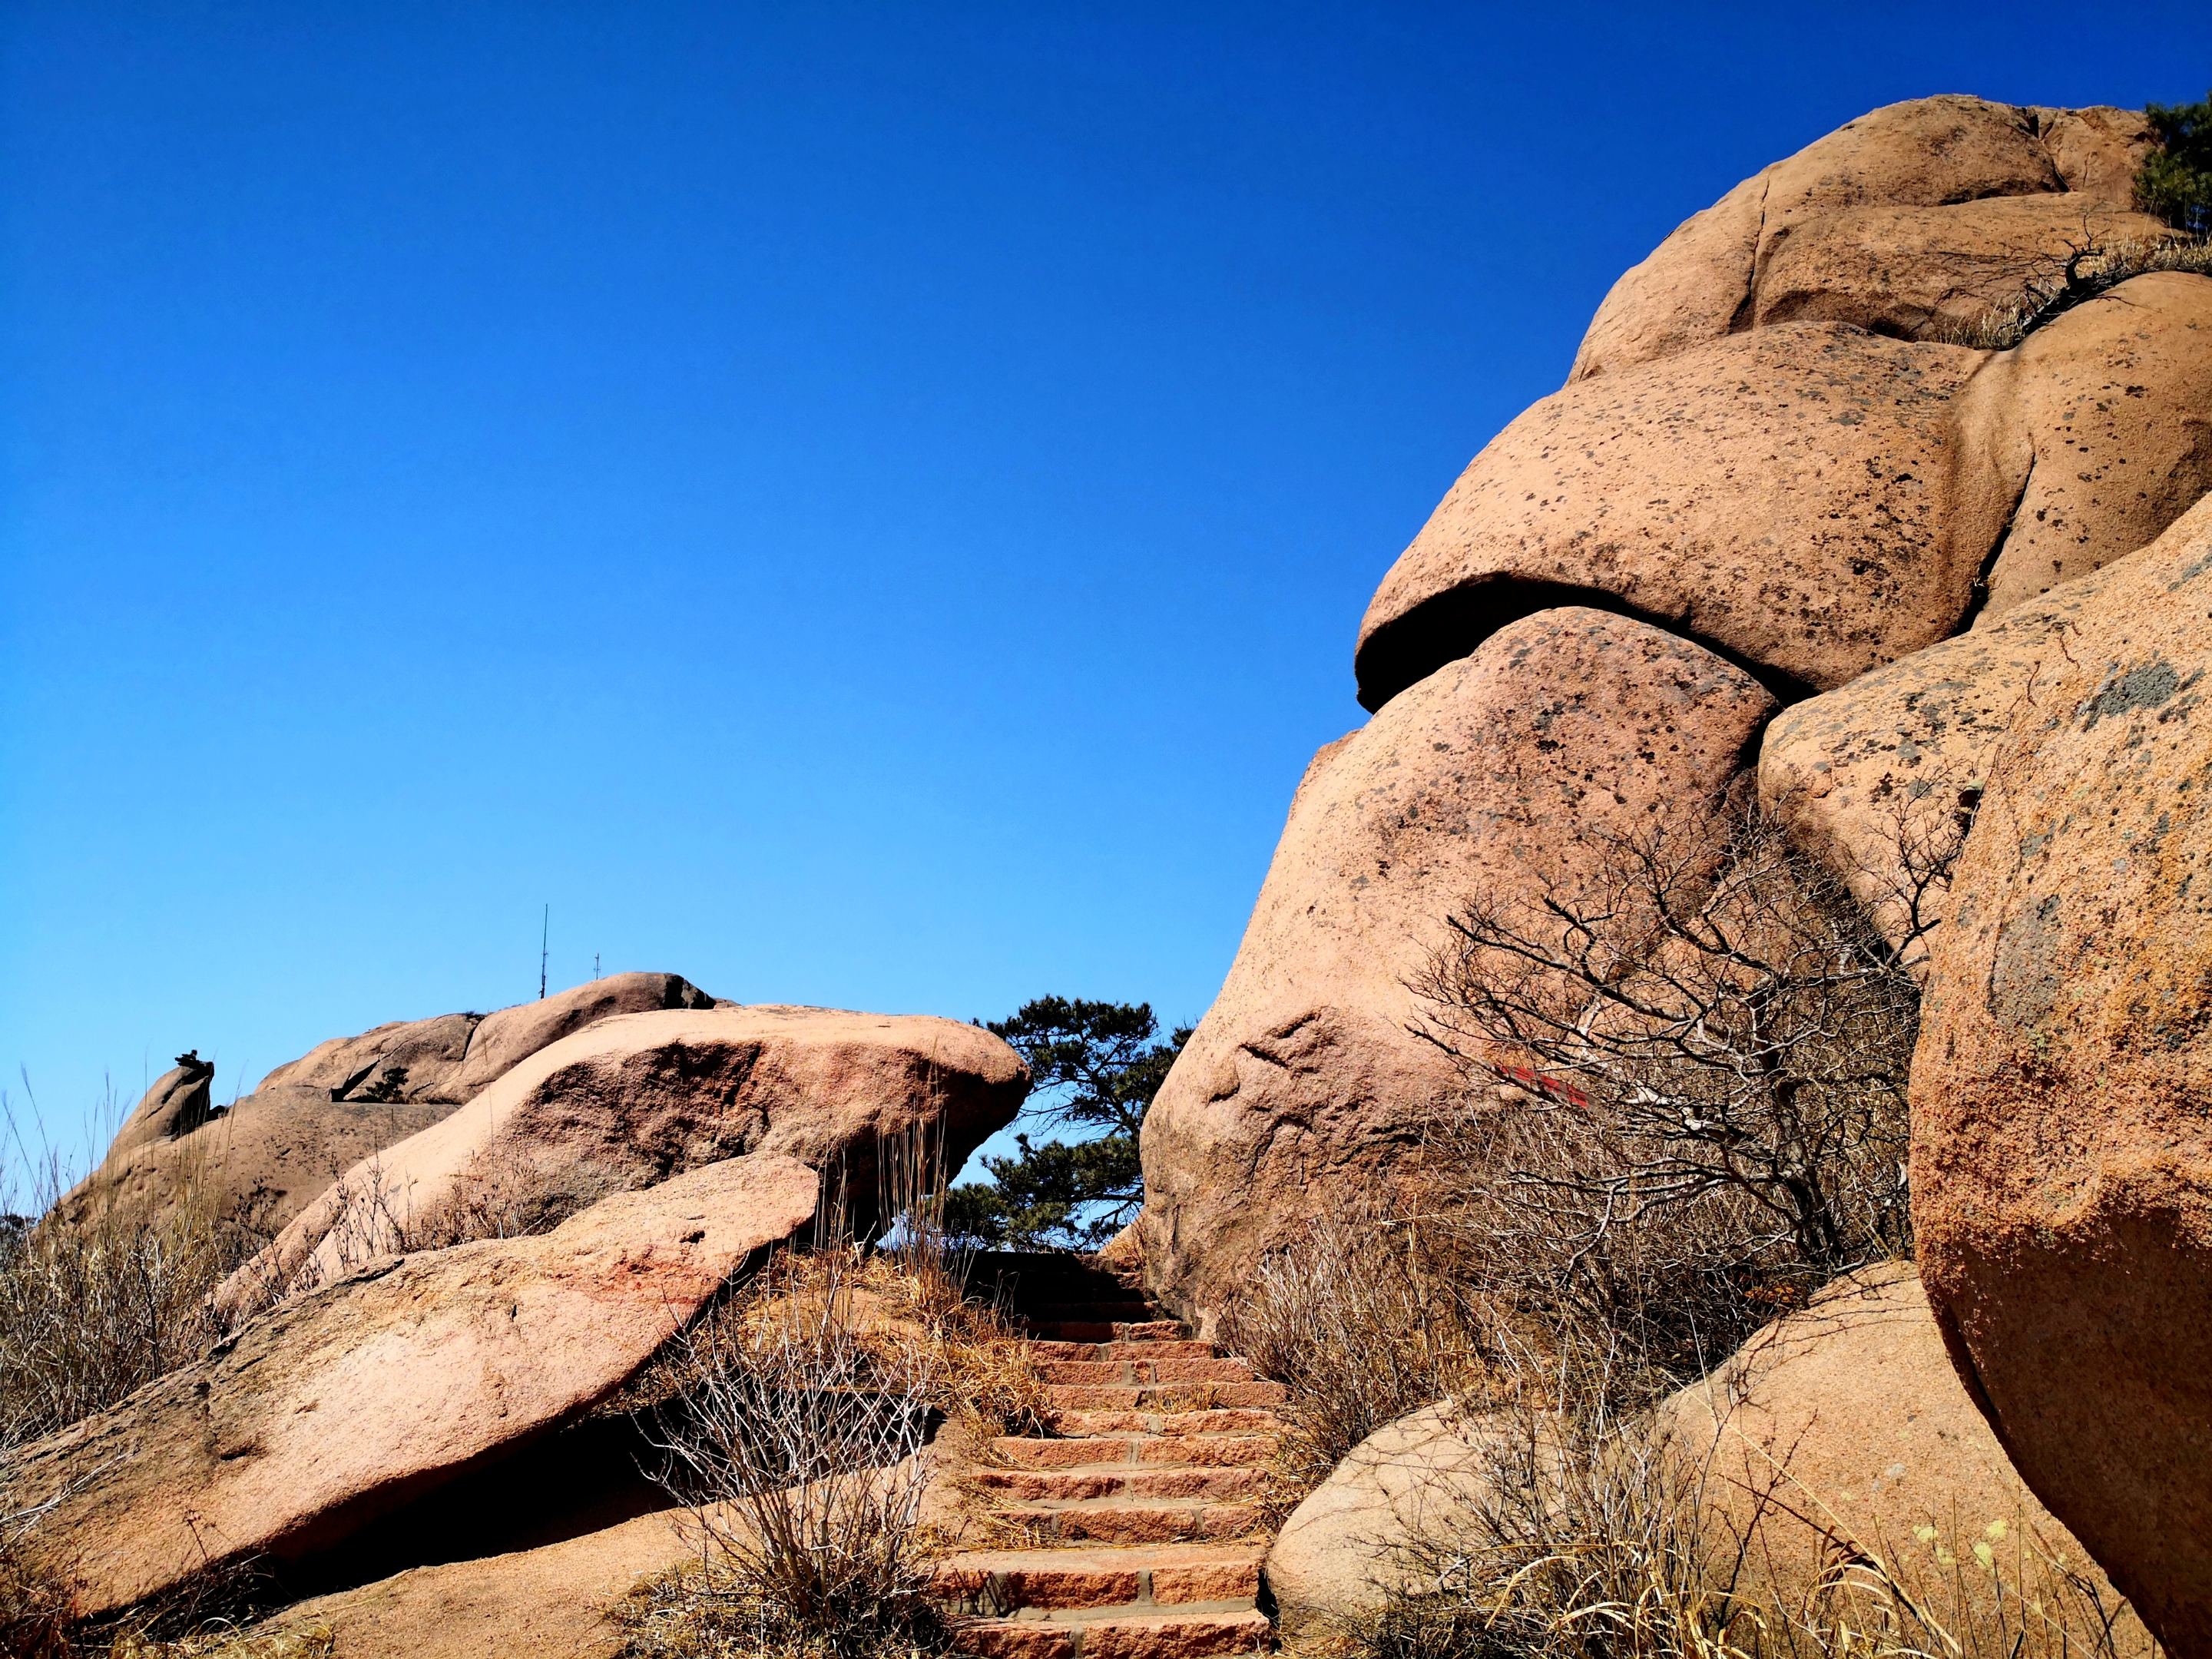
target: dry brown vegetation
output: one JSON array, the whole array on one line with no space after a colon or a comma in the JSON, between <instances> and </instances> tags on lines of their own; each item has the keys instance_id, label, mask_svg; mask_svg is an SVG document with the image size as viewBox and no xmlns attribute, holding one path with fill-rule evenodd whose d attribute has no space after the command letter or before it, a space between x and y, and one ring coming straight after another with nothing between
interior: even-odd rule
<instances>
[{"instance_id":1,"label":"dry brown vegetation","mask_svg":"<svg viewBox=\"0 0 2212 1659\"><path fill-rule=\"evenodd\" d=\"M1287 1473L1309 1487L1374 1429L1443 1397L1458 1404L1479 1480L1436 1510L1376 1577L1392 1587L1379 1609L1315 1638L1347 1659L1647 1659L1907 1655L1955 1659L2151 1652L2140 1625L2023 1528L1857 1539L1779 1468L1739 1534L1700 1489L1710 1466L1666 1440L1655 1407L1842 1270L1911 1249L1903 1181L1906 1074L1917 1032L1916 970L1972 808L1900 818L1883 881L1851 888L1753 808L1698 836L1589 836L1575 882L1468 895L1424 979L1428 1036L1459 1057L1466 1086L1426 1124L1422 1158L1382 1208L1320 1219L1303 1243L1262 1266L1229 1332L1259 1370L1289 1385ZM1759 1519L1810 1516L1821 1559L1796 1565L1813 1591L1782 1606Z\"/></svg>"},{"instance_id":2,"label":"dry brown vegetation","mask_svg":"<svg viewBox=\"0 0 2212 1659\"><path fill-rule=\"evenodd\" d=\"M2212 241L2183 235L2148 241L2130 240L2102 244L2086 235L2063 257L2045 261L2016 298L1992 307L1972 320L1936 327L1926 337L1984 350L2008 350L2077 305L2094 298L2133 276L2159 270L2212 275Z\"/></svg>"}]
</instances>

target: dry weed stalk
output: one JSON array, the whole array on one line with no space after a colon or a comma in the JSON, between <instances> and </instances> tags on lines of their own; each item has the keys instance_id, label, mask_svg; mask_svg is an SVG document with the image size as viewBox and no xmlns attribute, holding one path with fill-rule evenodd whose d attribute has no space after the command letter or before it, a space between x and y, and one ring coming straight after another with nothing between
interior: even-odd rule
<instances>
[{"instance_id":1,"label":"dry weed stalk","mask_svg":"<svg viewBox=\"0 0 2212 1659\"><path fill-rule=\"evenodd\" d=\"M746 1299L720 1310L682 1336L676 1357L688 1383L681 1397L654 1408L666 1462L658 1478L690 1510L702 1542L702 1588L748 1624L760 1650L859 1655L902 1650L927 1637L934 1617L922 1594L928 1574L916 1548L929 1470L921 1455L943 1382L933 1352L923 1345L867 1340L872 1318L860 1254L851 1246L781 1258Z\"/></svg>"}]
</instances>

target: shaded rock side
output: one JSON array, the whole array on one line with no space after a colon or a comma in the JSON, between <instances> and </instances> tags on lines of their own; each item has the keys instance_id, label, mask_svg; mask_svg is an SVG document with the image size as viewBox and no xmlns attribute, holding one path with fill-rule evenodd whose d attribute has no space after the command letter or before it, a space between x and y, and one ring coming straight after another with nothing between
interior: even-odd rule
<instances>
[{"instance_id":1,"label":"shaded rock side","mask_svg":"<svg viewBox=\"0 0 2212 1659\"><path fill-rule=\"evenodd\" d=\"M73 1224L85 1223L110 1207L145 1214L167 1212L189 1203L205 1214L257 1228L280 1229L349 1168L380 1148L418 1133L457 1109L448 1104L331 1102L325 1089L278 1085L246 1097L200 1127L173 1140L159 1138L124 1150L57 1203L55 1215Z\"/></svg>"},{"instance_id":2,"label":"shaded rock side","mask_svg":"<svg viewBox=\"0 0 2212 1659\"><path fill-rule=\"evenodd\" d=\"M639 1580L697 1559L700 1541L684 1510L644 1515L604 1529L533 1549L420 1567L366 1585L299 1602L256 1628L255 1636L304 1639L326 1631L345 1659L482 1659L488 1654L559 1656L562 1659L619 1659L625 1639L606 1613Z\"/></svg>"},{"instance_id":3,"label":"shaded rock side","mask_svg":"<svg viewBox=\"0 0 2212 1659\"><path fill-rule=\"evenodd\" d=\"M2100 573L2103 587L2011 714L1954 880L1953 922L1936 937L1911 1082L1913 1208L1924 1277L1957 1360L2027 1482L2094 1555L2175 1656L2212 1653L2212 1045L2211 720L2202 700L2212 629L2212 502L2189 513L2149 549Z\"/></svg>"},{"instance_id":4,"label":"shaded rock side","mask_svg":"<svg viewBox=\"0 0 2212 1659\"><path fill-rule=\"evenodd\" d=\"M2058 1608L2080 1594L2065 1584L2068 1571L2078 1572L2110 1609L2119 1598L2080 1545L2025 1486L1954 1369L1912 1266L1889 1263L1830 1285L1805 1310L1765 1328L1711 1377L1674 1395L1658 1414L1698 1503L1701 1538L1715 1564L1735 1574L1738 1589L1793 1614L1842 1613L1847 1605L1823 1577L1855 1553L1887 1563L1917 1601L1949 1630L1995 1628L2000 1597ZM2123 1616L2114 1629L2116 1654L2148 1655L2151 1644L2139 1621Z\"/></svg>"},{"instance_id":5,"label":"shaded rock side","mask_svg":"<svg viewBox=\"0 0 2212 1659\"><path fill-rule=\"evenodd\" d=\"M1139 1221L1147 1279L1158 1298L1209 1333L1261 1255L1293 1237L1320 1207L1383 1194L1389 1172L1457 1080L1449 1057L1406 1029L1420 1011L1408 982L1420 975L1452 909L1478 884L1515 884L1562 873L1574 824L1631 825L1718 811L1775 702L1753 678L1694 645L1630 619L1571 607L1525 617L1396 698L1367 726L1318 754L1300 786L1254 913L1223 989L1164 1082L1141 1132L1146 1201Z\"/></svg>"},{"instance_id":6,"label":"shaded rock side","mask_svg":"<svg viewBox=\"0 0 2212 1659\"><path fill-rule=\"evenodd\" d=\"M1511 1431L1500 1420L1472 1414L1447 1401L1424 1408L1382 1428L1363 1442L1292 1511L1269 1550L1262 1571L1275 1603L1279 1632L1288 1640L1322 1636L1382 1607L1393 1595L1419 1589L1423 1576L1418 1565L1421 1547L1471 1534L1470 1516L1493 1493L1500 1471L1510 1467Z\"/></svg>"},{"instance_id":7,"label":"shaded rock side","mask_svg":"<svg viewBox=\"0 0 2212 1659\"><path fill-rule=\"evenodd\" d=\"M477 1462L574 1418L621 1383L761 1249L791 1236L816 1214L819 1178L797 1159L766 1153L713 1164L644 1193L615 1195L543 1237L489 1241L374 1263L252 1322L202 1360L145 1387L120 1406L0 1461L0 1481L23 1506L55 1504L31 1536L37 1558L72 1577L87 1615L161 1595L207 1569L258 1556L277 1566L331 1547L383 1512Z\"/></svg>"},{"instance_id":8,"label":"shaded rock side","mask_svg":"<svg viewBox=\"0 0 2212 1659\"><path fill-rule=\"evenodd\" d=\"M2016 297L2032 279L2049 280L2087 221L2093 234L2118 237L2156 235L2163 228L2130 210L2132 178L2153 138L2141 112L2027 108L1945 94L1892 105L1858 118L1743 182L1681 227L1616 283L1597 311L1575 360L1570 382L1648 363L1742 330L1804 318L1828 318L1906 338Z\"/></svg>"},{"instance_id":9,"label":"shaded rock side","mask_svg":"<svg viewBox=\"0 0 2212 1659\"><path fill-rule=\"evenodd\" d=\"M215 1068L213 1062L201 1060L195 1050L178 1057L176 1066L155 1081L118 1129L107 1155L112 1160L118 1152L175 1139L200 1127L213 1115L211 1093Z\"/></svg>"},{"instance_id":10,"label":"shaded rock side","mask_svg":"<svg viewBox=\"0 0 2212 1659\"><path fill-rule=\"evenodd\" d=\"M2008 525L1990 565L1979 626L2149 543L2212 488L2212 277L2178 272L2142 275L2067 313L1984 365L1960 399L1960 443L1973 485L1966 492L2006 501Z\"/></svg>"},{"instance_id":11,"label":"shaded rock side","mask_svg":"<svg viewBox=\"0 0 2212 1659\"><path fill-rule=\"evenodd\" d=\"M1760 796L1873 908L1893 942L1902 937L1908 921L1897 896L1911 885L1903 852L1949 833L1954 813L1973 811L2019 721L2046 708L2058 675L2068 670L2085 629L2140 594L2179 580L2200 556L2212 525L2212 507L2200 506L2152 546L2014 609L2000 617L1782 712L1766 729L1759 760ZM1940 928L1951 906L1948 889L1929 890L1921 919Z\"/></svg>"},{"instance_id":12,"label":"shaded rock side","mask_svg":"<svg viewBox=\"0 0 2212 1659\"><path fill-rule=\"evenodd\" d=\"M850 1222L865 1231L874 1218L878 1139L925 1127L941 1139L947 1169L957 1169L987 1136L1012 1121L1027 1091L1030 1073L1012 1048L986 1030L939 1018L769 1006L630 1014L603 1020L528 1057L453 1115L354 1166L224 1287L218 1300L234 1309L274 1286L336 1277L354 1263L414 1242L437 1243L485 1230L527 1233L611 1193L650 1186L677 1171L740 1153L775 1151L840 1177Z\"/></svg>"},{"instance_id":13,"label":"shaded rock side","mask_svg":"<svg viewBox=\"0 0 2212 1659\"><path fill-rule=\"evenodd\" d=\"M1825 690L1946 636L1966 613L1984 557L1996 543L2011 498L1954 500L1952 402L1986 354L1885 339L1838 324L1801 324L1757 331L1570 387L1533 405L1476 457L1379 586L1362 624L1356 660L1361 702L1372 709L1517 616L1553 604L1589 603L1627 612L1700 641L1786 686Z\"/></svg>"}]
</instances>

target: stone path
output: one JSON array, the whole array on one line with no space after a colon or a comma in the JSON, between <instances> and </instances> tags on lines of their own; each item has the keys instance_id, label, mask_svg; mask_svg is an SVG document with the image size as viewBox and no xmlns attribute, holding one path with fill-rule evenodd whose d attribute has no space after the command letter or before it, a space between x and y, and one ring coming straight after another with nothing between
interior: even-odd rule
<instances>
[{"instance_id":1,"label":"stone path","mask_svg":"<svg viewBox=\"0 0 2212 1659\"><path fill-rule=\"evenodd\" d=\"M1270 1539L1260 1497L1281 1425L1272 1408L1285 1398L1281 1385L1255 1380L1249 1365L1189 1336L1109 1274L1076 1258L992 1255L978 1266L983 1285L995 1270L1012 1280L1012 1311L1025 1322L1058 1410L1058 1437L1007 1437L994 1443L1005 1467L980 1471L974 1483L996 1521L1021 1547L954 1555L938 1567L939 1594L958 1611L984 1616L964 1631L963 1646L987 1659L1184 1659L1267 1650L1273 1644L1270 1621L1256 1605L1260 1564Z\"/></svg>"}]
</instances>

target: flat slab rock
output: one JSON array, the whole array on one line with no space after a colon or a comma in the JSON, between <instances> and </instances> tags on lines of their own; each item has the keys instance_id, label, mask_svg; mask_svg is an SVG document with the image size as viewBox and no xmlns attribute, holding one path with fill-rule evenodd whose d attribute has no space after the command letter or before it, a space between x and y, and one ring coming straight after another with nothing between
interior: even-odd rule
<instances>
[{"instance_id":1,"label":"flat slab rock","mask_svg":"<svg viewBox=\"0 0 2212 1659\"><path fill-rule=\"evenodd\" d=\"M152 1383L118 1407L0 1462L0 1479L24 1506L57 1500L33 1536L33 1549L76 1579L83 1612L94 1615L163 1594L208 1566L265 1554L283 1562L331 1546L368 1521L477 1461L572 1418L619 1385L760 1249L790 1237L815 1216L819 1183L815 1171L790 1157L765 1152L707 1166L647 1191L612 1196L544 1237L486 1241L375 1263L257 1320L202 1361Z\"/></svg>"}]
</instances>

